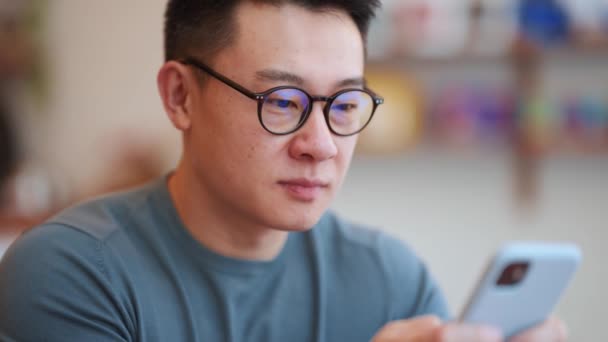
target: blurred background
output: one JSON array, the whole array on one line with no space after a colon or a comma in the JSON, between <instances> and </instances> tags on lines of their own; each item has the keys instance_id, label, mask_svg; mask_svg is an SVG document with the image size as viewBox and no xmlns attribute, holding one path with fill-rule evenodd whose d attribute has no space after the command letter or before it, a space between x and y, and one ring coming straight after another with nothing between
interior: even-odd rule
<instances>
[{"instance_id":1,"label":"blurred background","mask_svg":"<svg viewBox=\"0 0 608 342\"><path fill-rule=\"evenodd\" d=\"M338 212L357 221L373 225L403 239L422 256L445 291L454 315L462 308L489 257L504 241L526 239L576 242L582 247L585 262L556 310L570 325L572 341L608 341L603 320L608 313L608 272L602 262L608 259L608 84L608 0L384 0L384 7L370 30L368 77L371 87L387 99L368 128L364 131L348 178L334 206ZM179 156L179 137L165 116L155 86L156 73L162 62L162 17L165 0L100 1L44 0L0 0L0 253L18 233L70 204L102 193L136 185L170 171Z\"/></svg>"}]
</instances>

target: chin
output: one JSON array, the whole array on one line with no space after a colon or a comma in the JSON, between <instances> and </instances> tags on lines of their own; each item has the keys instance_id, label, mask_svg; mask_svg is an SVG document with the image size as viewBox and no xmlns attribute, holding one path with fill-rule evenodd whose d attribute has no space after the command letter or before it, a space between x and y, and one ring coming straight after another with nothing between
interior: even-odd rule
<instances>
[{"instance_id":1,"label":"chin","mask_svg":"<svg viewBox=\"0 0 608 342\"><path fill-rule=\"evenodd\" d=\"M308 209L306 210L296 211L292 211L291 214L284 213L283 215L278 215L280 216L278 220L276 220L276 216L271 225L274 229L291 232L302 232L307 231L314 227L319 221L323 213L323 211L312 209Z\"/></svg>"},{"instance_id":2,"label":"chin","mask_svg":"<svg viewBox=\"0 0 608 342\"><path fill-rule=\"evenodd\" d=\"M261 206L256 206L255 209L258 215L259 222L262 226L269 227L276 230L285 231L301 232L309 230L315 226L329 207L330 203L333 198L333 193L326 192L314 199L305 201L295 199L290 196L283 195L275 197L266 197L263 201L259 201L258 204L264 204Z\"/></svg>"}]
</instances>

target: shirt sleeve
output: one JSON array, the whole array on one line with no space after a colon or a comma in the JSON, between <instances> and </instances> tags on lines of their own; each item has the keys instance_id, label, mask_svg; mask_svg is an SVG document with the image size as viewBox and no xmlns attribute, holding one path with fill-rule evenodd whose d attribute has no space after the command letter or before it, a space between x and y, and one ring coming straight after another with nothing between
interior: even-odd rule
<instances>
[{"instance_id":1,"label":"shirt sleeve","mask_svg":"<svg viewBox=\"0 0 608 342\"><path fill-rule=\"evenodd\" d=\"M25 342L34 341L64 342L75 341L131 341L128 310L115 293L104 265L103 251L104 247L103 241L71 227L56 224L39 227L25 233L9 249L0 263L0 340Z\"/></svg>"},{"instance_id":2,"label":"shirt sleeve","mask_svg":"<svg viewBox=\"0 0 608 342\"><path fill-rule=\"evenodd\" d=\"M421 260L407 245L396 239L385 236L382 242L381 252L383 256L387 274L389 289L393 305L391 312L392 319L406 319L423 315L435 315L444 320L450 319L449 310L442 291L436 283L426 266Z\"/></svg>"}]
</instances>

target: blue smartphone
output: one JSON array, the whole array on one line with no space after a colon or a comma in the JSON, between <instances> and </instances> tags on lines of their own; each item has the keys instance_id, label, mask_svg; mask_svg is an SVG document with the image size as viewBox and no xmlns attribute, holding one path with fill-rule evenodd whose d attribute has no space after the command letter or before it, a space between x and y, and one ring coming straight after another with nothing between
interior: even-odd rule
<instances>
[{"instance_id":1,"label":"blue smartphone","mask_svg":"<svg viewBox=\"0 0 608 342\"><path fill-rule=\"evenodd\" d=\"M569 284L580 263L582 256L580 249L575 244L565 243L527 242L513 242L503 246L490 263L460 317L460 321L468 323L492 325L501 329L506 338L512 337L520 332L545 321L554 309L560 297Z\"/></svg>"}]
</instances>

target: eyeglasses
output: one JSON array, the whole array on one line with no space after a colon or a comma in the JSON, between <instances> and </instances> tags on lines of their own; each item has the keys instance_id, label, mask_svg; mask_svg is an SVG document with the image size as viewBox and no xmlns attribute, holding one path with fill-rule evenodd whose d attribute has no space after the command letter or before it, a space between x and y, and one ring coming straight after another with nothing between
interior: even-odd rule
<instances>
[{"instance_id":1,"label":"eyeglasses","mask_svg":"<svg viewBox=\"0 0 608 342\"><path fill-rule=\"evenodd\" d=\"M326 102L323 110L326 122L331 132L339 136L350 136L361 132L370 122L378 106L384 103L384 99L368 89L359 89L351 88L342 90L328 97L322 96L312 96L302 89L291 86L283 86L275 87L260 93L255 93L247 89L230 79L215 71L203 63L193 58L188 58L178 61L183 64L192 66L208 74L246 96L258 102L258 115L259 121L265 130L276 135L285 135L295 132L304 125L312 111L314 102Z\"/></svg>"}]
</instances>

